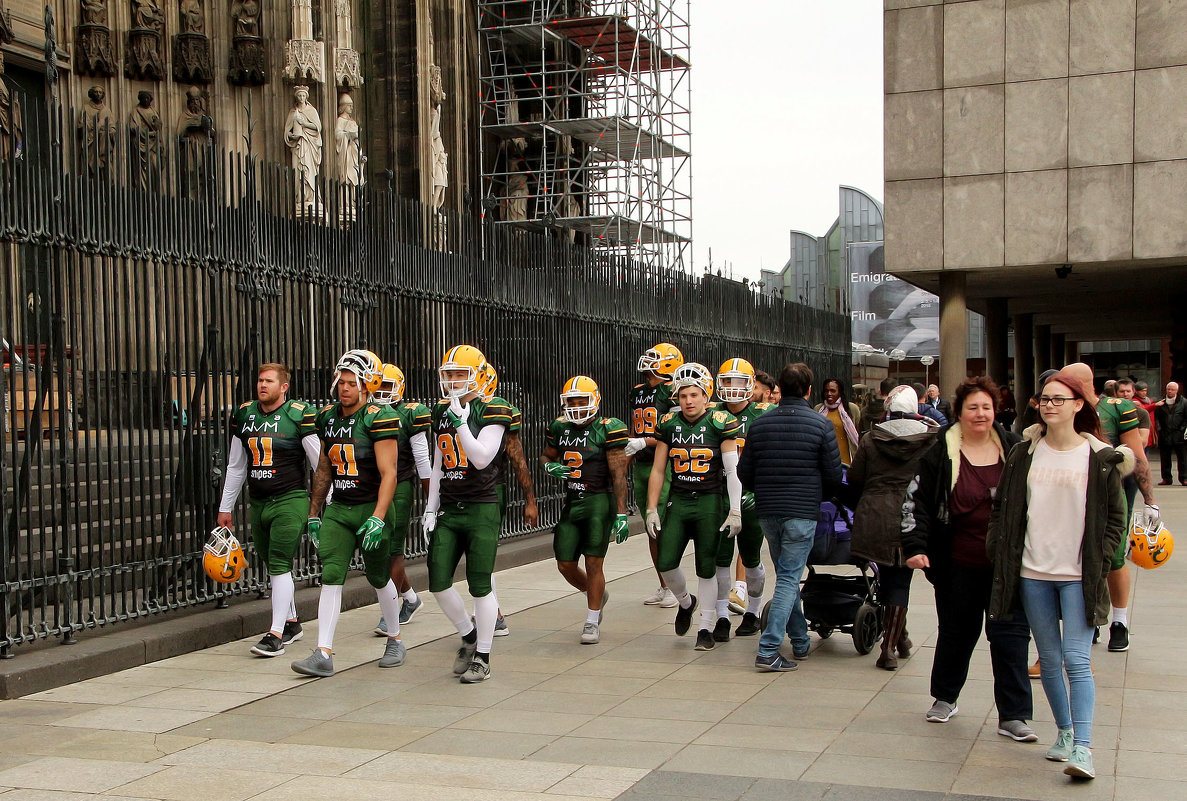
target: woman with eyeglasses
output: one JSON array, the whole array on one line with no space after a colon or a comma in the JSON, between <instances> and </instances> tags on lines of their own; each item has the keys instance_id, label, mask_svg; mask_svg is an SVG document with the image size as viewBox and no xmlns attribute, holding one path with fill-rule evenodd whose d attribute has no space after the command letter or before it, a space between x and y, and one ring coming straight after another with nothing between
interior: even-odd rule
<instances>
[{"instance_id":1,"label":"woman with eyeglasses","mask_svg":"<svg viewBox=\"0 0 1187 801\"><path fill-rule=\"evenodd\" d=\"M902 512L903 549L908 567L923 570L934 588L939 627L929 686L934 702L925 717L928 722L945 723L958 713L958 698L967 679L971 657L984 629L989 645L1000 734L1018 742L1034 742L1038 737L1026 723L1032 718L1032 694L1027 669L1030 632L1020 608L1013 617L987 618L994 572L986 552L986 533L1006 454L1019 439L994 420L999 396L998 386L986 376L966 379L956 390L953 404L954 422L940 432L936 444L924 455L915 478L908 489Z\"/></svg>"},{"instance_id":2,"label":"woman with eyeglasses","mask_svg":"<svg viewBox=\"0 0 1187 801\"><path fill-rule=\"evenodd\" d=\"M1043 385L1039 399L1040 422L1027 429L1006 460L986 542L995 577L989 610L992 620L1007 618L1019 599L1031 624L1041 664L1041 681L1059 731L1045 758L1067 764L1063 773L1083 779L1095 778L1091 747L1095 686L1089 661L1094 626L1108 624L1110 605L1107 577L1126 524L1126 507L1120 479L1133 468L1133 454L1124 445L1115 449L1103 440L1098 416L1088 399L1090 392L1075 374L1060 371Z\"/></svg>"}]
</instances>

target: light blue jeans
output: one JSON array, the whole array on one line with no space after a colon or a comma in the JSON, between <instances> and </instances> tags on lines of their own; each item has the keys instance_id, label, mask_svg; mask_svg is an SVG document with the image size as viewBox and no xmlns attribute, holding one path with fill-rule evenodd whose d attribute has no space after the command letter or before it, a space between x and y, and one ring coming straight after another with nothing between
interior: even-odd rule
<instances>
[{"instance_id":1,"label":"light blue jeans","mask_svg":"<svg viewBox=\"0 0 1187 801\"><path fill-rule=\"evenodd\" d=\"M1081 581L1051 581L1020 578L1021 598L1039 655L1042 686L1059 729L1074 728L1074 745L1090 747L1095 699L1095 686L1090 663L1091 646L1094 628L1088 625Z\"/></svg>"},{"instance_id":2,"label":"light blue jeans","mask_svg":"<svg viewBox=\"0 0 1187 801\"><path fill-rule=\"evenodd\" d=\"M786 633L790 639L795 653L802 654L808 651L810 643L806 621L802 609L800 594L800 583L814 540L816 521L789 517L762 517L760 523L768 544L775 571L775 586L769 609L767 623L761 635L758 650L759 656L771 656L778 652Z\"/></svg>"}]
</instances>

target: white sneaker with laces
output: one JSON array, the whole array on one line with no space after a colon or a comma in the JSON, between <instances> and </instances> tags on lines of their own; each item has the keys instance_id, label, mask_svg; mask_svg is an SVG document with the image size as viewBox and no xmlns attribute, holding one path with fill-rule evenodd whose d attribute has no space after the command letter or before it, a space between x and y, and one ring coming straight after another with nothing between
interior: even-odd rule
<instances>
[{"instance_id":1,"label":"white sneaker with laces","mask_svg":"<svg viewBox=\"0 0 1187 801\"><path fill-rule=\"evenodd\" d=\"M642 602L646 605L659 605L665 598L665 593L670 592L664 587L659 587L654 593L644 598Z\"/></svg>"},{"instance_id":2,"label":"white sneaker with laces","mask_svg":"<svg viewBox=\"0 0 1187 801\"><path fill-rule=\"evenodd\" d=\"M671 590L665 588L663 598L658 605L662 608L673 608L678 606L679 602L671 591Z\"/></svg>"},{"instance_id":3,"label":"white sneaker with laces","mask_svg":"<svg viewBox=\"0 0 1187 801\"><path fill-rule=\"evenodd\" d=\"M597 644L600 639L600 630L598 624L587 622L584 625L580 640L582 644Z\"/></svg>"}]
</instances>

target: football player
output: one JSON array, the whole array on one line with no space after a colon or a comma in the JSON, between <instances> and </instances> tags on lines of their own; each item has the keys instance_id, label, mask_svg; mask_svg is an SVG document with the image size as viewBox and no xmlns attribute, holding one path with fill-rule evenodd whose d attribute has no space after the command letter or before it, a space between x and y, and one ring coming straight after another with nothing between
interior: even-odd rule
<instances>
[{"instance_id":1,"label":"football player","mask_svg":"<svg viewBox=\"0 0 1187 801\"><path fill-rule=\"evenodd\" d=\"M684 363L683 355L677 347L669 343L659 343L644 353L638 360L637 370L645 379L631 391L629 400L632 414L630 423L632 435L626 447L626 455L632 458L632 477L634 497L641 513L645 510L648 493L648 485L655 457L655 428L658 420L676 405L670 380L674 371ZM655 539L649 539L649 545L652 561L659 578L659 589L643 600L644 604L670 608L678 605L658 566L658 547ZM666 473L659 500L661 506L666 503L671 477Z\"/></svg>"},{"instance_id":2,"label":"football player","mask_svg":"<svg viewBox=\"0 0 1187 801\"><path fill-rule=\"evenodd\" d=\"M250 651L263 658L284 655L285 646L302 638L303 632L293 606L295 589L291 566L301 540L309 499L306 462L316 469L321 451L315 428L316 409L304 402L286 399L291 374L283 363L265 363L259 367L256 387L257 399L240 405L233 416L227 470L217 520L218 527L231 528L233 507L246 480L248 489L251 536L268 572L271 591L272 619L269 631Z\"/></svg>"},{"instance_id":3,"label":"football player","mask_svg":"<svg viewBox=\"0 0 1187 801\"><path fill-rule=\"evenodd\" d=\"M735 582L734 587L730 594L728 607L731 611L738 614L745 614L749 605L748 592L747 570L739 554L735 564ZM771 400L773 392L776 388L776 383L773 377L761 370L754 370L754 390L750 399L753 404L766 404L768 409L773 407L777 404ZM746 515L747 497L744 493L744 526ZM753 508L753 494L750 493L749 505ZM750 633L746 631L743 636Z\"/></svg>"},{"instance_id":4,"label":"football player","mask_svg":"<svg viewBox=\"0 0 1187 801\"><path fill-rule=\"evenodd\" d=\"M658 540L658 567L679 604L674 626L677 636L687 633L698 597L689 594L680 563L689 540L693 541L701 601L696 650L711 650L716 646L713 634L718 590L716 563L722 536L735 537L742 529L741 507L742 487L736 472L738 456L735 438L739 432L739 423L727 410L708 408L715 383L707 367L697 363L686 363L675 371L672 382L680 408L664 415L655 428L655 458L649 482L645 520L649 536ZM658 508L669 465L672 473L671 492L661 520ZM728 513L723 514L722 487L728 490ZM728 618L724 624L728 640Z\"/></svg>"},{"instance_id":5,"label":"football player","mask_svg":"<svg viewBox=\"0 0 1187 801\"><path fill-rule=\"evenodd\" d=\"M407 652L399 637L399 594L390 576L390 531L386 523L397 483L400 419L395 408L370 402L369 394L381 389L382 363L372 352L351 349L338 360L332 391L339 400L321 409L316 422L322 449L310 500L306 530L318 550L322 566L322 583L318 613L318 645L307 659L292 662L292 670L303 675L319 677L333 676L333 638L341 610L342 589L352 556L361 549L367 579L374 589L389 630L379 667L396 667L403 664ZM329 505L324 504L332 484L333 495Z\"/></svg>"},{"instance_id":6,"label":"football player","mask_svg":"<svg viewBox=\"0 0 1187 801\"><path fill-rule=\"evenodd\" d=\"M741 501L742 529L736 538L740 560L745 570L744 589L747 601L743 618L735 632L736 636L753 636L760 631L759 618L765 581L765 569L760 555L764 536L756 513L753 493L744 492ZM741 358L728 359L721 365L716 381L717 392L724 408L737 420L739 427L735 440L739 457L744 446L746 433L751 422L773 407L767 403L754 401L756 386L756 372L751 363ZM723 536L717 560L718 599L717 604L717 623L714 629L714 639L719 642L728 641L729 631L728 619L733 539Z\"/></svg>"},{"instance_id":7,"label":"football player","mask_svg":"<svg viewBox=\"0 0 1187 801\"><path fill-rule=\"evenodd\" d=\"M480 397L486 361L479 349L464 344L448 350L438 372L443 396L432 411L432 429L435 446L433 466L423 522L424 530L430 534L428 560L430 588L440 607L463 637L454 664L454 673L466 684L484 681L490 677L490 653L499 606L491 582L501 525L497 491L498 469L496 461L512 418L510 406L493 398L489 404ZM472 621L458 592L453 587L453 575L463 554L466 558L467 589L474 600L475 617Z\"/></svg>"},{"instance_id":8,"label":"football player","mask_svg":"<svg viewBox=\"0 0 1187 801\"><path fill-rule=\"evenodd\" d=\"M564 413L549 426L541 462L547 474L565 481L565 504L554 530L554 552L559 571L572 586L587 595L587 616L580 639L582 644L596 644L599 640L603 610L608 599L602 565L612 536L619 544L628 537L627 504L627 457L625 452L628 436L626 425L618 419L598 416L601 397L597 384L589 377L581 375L568 379L559 395ZM584 555L585 570L578 563L578 555Z\"/></svg>"},{"instance_id":9,"label":"football player","mask_svg":"<svg viewBox=\"0 0 1187 801\"><path fill-rule=\"evenodd\" d=\"M391 559L390 575L401 597L399 620L401 626L409 622L423 604L408 579L405 567L405 548L417 480L426 492L431 468L428 443L428 436L431 420L428 408L417 402L403 402L405 379L402 369L393 364L383 364L381 387L372 397L373 402L393 407L400 418L400 433L398 439L397 484L386 522L390 537ZM385 636L389 633L386 620L382 617L374 630L377 636Z\"/></svg>"}]
</instances>

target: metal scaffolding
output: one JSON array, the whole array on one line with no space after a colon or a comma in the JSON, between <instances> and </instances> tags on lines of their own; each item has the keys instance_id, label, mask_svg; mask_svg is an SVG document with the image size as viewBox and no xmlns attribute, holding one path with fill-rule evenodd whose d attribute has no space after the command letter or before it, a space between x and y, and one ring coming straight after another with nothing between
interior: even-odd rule
<instances>
[{"instance_id":1,"label":"metal scaffolding","mask_svg":"<svg viewBox=\"0 0 1187 801\"><path fill-rule=\"evenodd\" d=\"M481 62L482 190L484 219L496 224L557 233L573 241L663 267L690 269L691 194L688 0L479 0L479 26L484 46Z\"/></svg>"}]
</instances>

